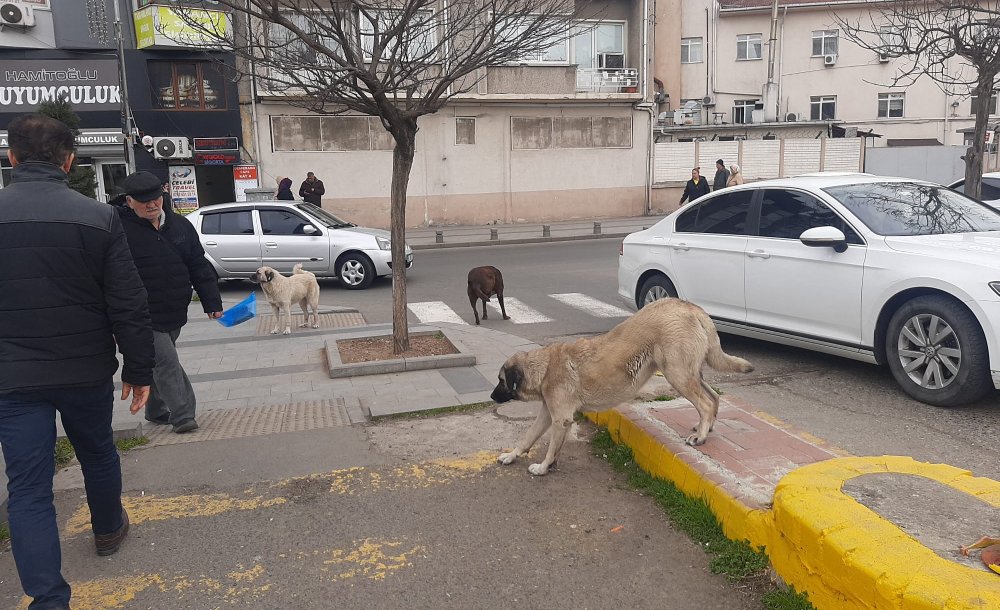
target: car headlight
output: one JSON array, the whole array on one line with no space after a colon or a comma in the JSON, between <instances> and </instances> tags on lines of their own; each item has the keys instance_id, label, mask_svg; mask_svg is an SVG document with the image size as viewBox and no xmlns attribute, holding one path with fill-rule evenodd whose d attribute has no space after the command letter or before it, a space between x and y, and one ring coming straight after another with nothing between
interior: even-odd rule
<instances>
[{"instance_id":1,"label":"car headlight","mask_svg":"<svg viewBox=\"0 0 1000 610\"><path fill-rule=\"evenodd\" d=\"M994 281L996 282L991 282L988 284L991 289L997 294L1000 295L1000 281Z\"/></svg>"},{"instance_id":2,"label":"car headlight","mask_svg":"<svg viewBox=\"0 0 1000 610\"><path fill-rule=\"evenodd\" d=\"M382 250L390 250L391 246L391 241L387 238L376 236L375 238L378 246Z\"/></svg>"}]
</instances>

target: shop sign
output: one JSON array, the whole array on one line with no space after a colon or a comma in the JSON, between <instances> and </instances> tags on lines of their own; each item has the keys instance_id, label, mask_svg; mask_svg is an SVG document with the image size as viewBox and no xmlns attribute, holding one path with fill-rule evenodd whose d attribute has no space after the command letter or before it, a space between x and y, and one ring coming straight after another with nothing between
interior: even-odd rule
<instances>
[{"instance_id":1,"label":"shop sign","mask_svg":"<svg viewBox=\"0 0 1000 610\"><path fill-rule=\"evenodd\" d=\"M223 12L198 9L184 9L182 15L169 6L149 5L134 12L133 16L136 33L136 49L172 47L194 47L229 46L224 44L230 32L229 14Z\"/></svg>"},{"instance_id":2,"label":"shop sign","mask_svg":"<svg viewBox=\"0 0 1000 610\"><path fill-rule=\"evenodd\" d=\"M237 151L196 152L193 153L193 160L196 165L235 165L241 160Z\"/></svg>"},{"instance_id":3,"label":"shop sign","mask_svg":"<svg viewBox=\"0 0 1000 610\"><path fill-rule=\"evenodd\" d=\"M112 59L83 59L63 60L51 59L19 60L9 59L0 64L0 112L21 112L34 110L43 102L66 98L76 111L119 110L121 105L121 95L117 62Z\"/></svg>"},{"instance_id":4,"label":"shop sign","mask_svg":"<svg viewBox=\"0 0 1000 610\"><path fill-rule=\"evenodd\" d=\"M50 0L16 0L14 4L26 5L34 7L36 9L50 10Z\"/></svg>"},{"instance_id":5,"label":"shop sign","mask_svg":"<svg viewBox=\"0 0 1000 610\"><path fill-rule=\"evenodd\" d=\"M168 168L171 199L174 210L182 211L190 211L198 208L198 200L196 174L196 168L192 165L175 165Z\"/></svg>"},{"instance_id":6,"label":"shop sign","mask_svg":"<svg viewBox=\"0 0 1000 610\"><path fill-rule=\"evenodd\" d=\"M256 188L259 186L258 177L258 168L254 165L237 165L233 167L236 201L246 201L246 189Z\"/></svg>"},{"instance_id":7,"label":"shop sign","mask_svg":"<svg viewBox=\"0 0 1000 610\"><path fill-rule=\"evenodd\" d=\"M193 138L193 147L195 151L223 151L230 152L238 150L239 146L238 138L234 137L219 137L215 138Z\"/></svg>"},{"instance_id":8,"label":"shop sign","mask_svg":"<svg viewBox=\"0 0 1000 610\"><path fill-rule=\"evenodd\" d=\"M126 141L124 133L117 131L82 131L75 139L77 147L90 146L123 145ZM0 148L5 149L9 147L8 140L8 133L4 131L0 133Z\"/></svg>"}]
</instances>

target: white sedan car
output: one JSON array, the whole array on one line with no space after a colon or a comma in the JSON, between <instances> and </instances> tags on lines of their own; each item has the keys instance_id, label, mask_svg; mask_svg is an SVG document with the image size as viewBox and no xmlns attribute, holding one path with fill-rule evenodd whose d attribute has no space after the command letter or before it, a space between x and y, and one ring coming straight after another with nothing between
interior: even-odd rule
<instances>
[{"instance_id":1,"label":"white sedan car","mask_svg":"<svg viewBox=\"0 0 1000 610\"><path fill-rule=\"evenodd\" d=\"M386 230L365 228L343 220L311 203L283 201L263 201L214 205L198 209L187 216L197 231L206 255L220 279L249 278L260 266L269 266L285 274L290 273L296 262L319 277L337 277L347 289L366 289L377 276L389 275L392 271L390 234ZM405 249L405 265L408 269L413 263L412 249L407 245Z\"/></svg>"},{"instance_id":2,"label":"white sedan car","mask_svg":"<svg viewBox=\"0 0 1000 610\"><path fill-rule=\"evenodd\" d=\"M699 304L711 315L720 331L801 347L872 363L887 364L898 383L913 398L932 405L954 406L978 400L1000 386L1000 212L946 188L918 181L861 174L818 174L760 182L720 190L676 211L652 227L625 237L619 256L619 295L636 308L662 297L675 296Z\"/></svg>"}]
</instances>

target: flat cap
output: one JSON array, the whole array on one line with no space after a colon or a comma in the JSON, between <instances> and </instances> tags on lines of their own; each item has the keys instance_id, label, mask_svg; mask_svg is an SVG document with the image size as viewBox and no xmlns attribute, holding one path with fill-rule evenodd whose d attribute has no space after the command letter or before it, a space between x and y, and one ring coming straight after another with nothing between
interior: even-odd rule
<instances>
[{"instance_id":1,"label":"flat cap","mask_svg":"<svg viewBox=\"0 0 1000 610\"><path fill-rule=\"evenodd\" d=\"M146 202L161 196L163 192L161 179L149 172L144 171L140 171L129 175L122 182L121 187L125 194L138 201Z\"/></svg>"}]
</instances>

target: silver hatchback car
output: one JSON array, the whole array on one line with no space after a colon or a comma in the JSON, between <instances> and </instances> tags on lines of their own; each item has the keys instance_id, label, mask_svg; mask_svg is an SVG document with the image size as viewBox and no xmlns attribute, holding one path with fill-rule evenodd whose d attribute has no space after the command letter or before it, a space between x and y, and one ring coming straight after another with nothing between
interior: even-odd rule
<instances>
[{"instance_id":1,"label":"silver hatchback car","mask_svg":"<svg viewBox=\"0 0 1000 610\"><path fill-rule=\"evenodd\" d=\"M366 289L376 277L390 275L392 271L389 231L361 227L341 219L317 206L306 202L261 201L220 204L198 209L187 216L197 231L206 254L220 279L248 279L260 266L270 266L287 275L297 262L319 277L336 277L348 289ZM413 263L412 248L405 246L405 264L408 269Z\"/></svg>"}]
</instances>

